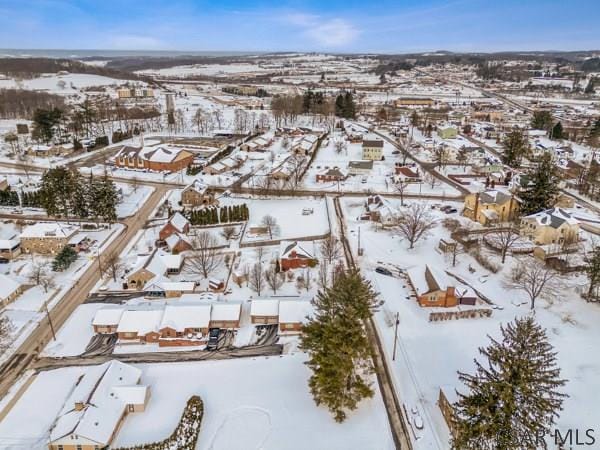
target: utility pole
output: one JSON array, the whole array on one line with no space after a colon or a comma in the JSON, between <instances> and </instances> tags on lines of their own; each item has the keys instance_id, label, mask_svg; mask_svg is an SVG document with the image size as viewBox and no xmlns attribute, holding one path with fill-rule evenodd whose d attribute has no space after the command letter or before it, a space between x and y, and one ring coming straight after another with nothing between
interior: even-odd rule
<instances>
[{"instance_id":1,"label":"utility pole","mask_svg":"<svg viewBox=\"0 0 600 450\"><path fill-rule=\"evenodd\" d=\"M392 360L395 361L397 344L398 334L399 316L399 312L396 313L395 328L394 337L393 352L393 356Z\"/></svg>"},{"instance_id":2,"label":"utility pole","mask_svg":"<svg viewBox=\"0 0 600 450\"><path fill-rule=\"evenodd\" d=\"M46 300L44 303L44 306L47 317L48 323L49 323L53 338L54 341L57 341L55 331L48 307L48 304Z\"/></svg>"}]
</instances>

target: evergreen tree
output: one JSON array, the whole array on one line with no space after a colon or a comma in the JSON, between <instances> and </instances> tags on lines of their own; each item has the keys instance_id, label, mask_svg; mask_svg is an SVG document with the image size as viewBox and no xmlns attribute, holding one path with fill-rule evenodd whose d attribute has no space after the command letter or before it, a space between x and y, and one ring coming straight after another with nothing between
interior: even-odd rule
<instances>
[{"instance_id":1,"label":"evergreen tree","mask_svg":"<svg viewBox=\"0 0 600 450\"><path fill-rule=\"evenodd\" d=\"M556 362L556 354L548 340L545 332L530 316L501 327L502 338L499 342L491 338L491 344L486 348L480 348L479 352L487 359L482 363L475 360L476 369L474 375L459 372L459 378L469 390L466 394L459 393L459 399L455 405L454 429L456 433L452 441L452 448L458 450L481 450L486 449L503 450L524 449L533 450L544 446L539 438L547 434L559 415L565 395L558 390L567 382L560 378L560 371Z\"/></svg>"},{"instance_id":2,"label":"evergreen tree","mask_svg":"<svg viewBox=\"0 0 600 450\"><path fill-rule=\"evenodd\" d=\"M374 396L367 377L372 371L370 355L370 345L363 326L364 321L369 319L380 304L369 282L363 279L358 272L341 273L332 286L319 292L313 302L315 314L303 328L300 347L309 354L308 365L312 372L309 382L310 390L317 405L325 405L332 413L336 421L341 422L346 419L346 413L357 408L360 400Z\"/></svg>"},{"instance_id":3,"label":"evergreen tree","mask_svg":"<svg viewBox=\"0 0 600 450\"><path fill-rule=\"evenodd\" d=\"M522 159L526 154L528 150L528 144L526 139L521 130L515 129L507 134L503 141L503 146L504 150L503 155L503 162L512 167L520 167Z\"/></svg>"},{"instance_id":4,"label":"evergreen tree","mask_svg":"<svg viewBox=\"0 0 600 450\"><path fill-rule=\"evenodd\" d=\"M586 143L591 147L596 149L600 147L600 118L596 119L591 128L586 139Z\"/></svg>"},{"instance_id":5,"label":"evergreen tree","mask_svg":"<svg viewBox=\"0 0 600 450\"><path fill-rule=\"evenodd\" d=\"M41 206L45 209L48 215L68 216L71 212L71 205L74 192L78 187L77 178L78 172L74 170L73 171L61 166L47 170L42 177L40 191Z\"/></svg>"},{"instance_id":6,"label":"evergreen tree","mask_svg":"<svg viewBox=\"0 0 600 450\"><path fill-rule=\"evenodd\" d=\"M67 269L77 258L77 254L75 250L66 244L56 256L52 263L52 271L63 271Z\"/></svg>"},{"instance_id":7,"label":"evergreen tree","mask_svg":"<svg viewBox=\"0 0 600 450\"><path fill-rule=\"evenodd\" d=\"M589 281L589 286L586 298L589 301L597 301L598 298L597 293L597 289L600 283L600 246L594 246L593 250L586 256L584 269Z\"/></svg>"},{"instance_id":8,"label":"evergreen tree","mask_svg":"<svg viewBox=\"0 0 600 450\"><path fill-rule=\"evenodd\" d=\"M522 214L533 214L546 209L553 207L559 191L558 185L560 180L556 167L549 153L545 153L537 164L528 174L529 186L519 195L523 201L521 208Z\"/></svg>"},{"instance_id":9,"label":"evergreen tree","mask_svg":"<svg viewBox=\"0 0 600 450\"><path fill-rule=\"evenodd\" d=\"M552 128L553 122L552 116L550 111L544 110L535 111L531 122L531 126L533 129L544 130L548 131Z\"/></svg>"},{"instance_id":10,"label":"evergreen tree","mask_svg":"<svg viewBox=\"0 0 600 450\"><path fill-rule=\"evenodd\" d=\"M563 127L560 121L553 126L552 128L551 133L551 138L554 139L564 139L564 134Z\"/></svg>"}]
</instances>

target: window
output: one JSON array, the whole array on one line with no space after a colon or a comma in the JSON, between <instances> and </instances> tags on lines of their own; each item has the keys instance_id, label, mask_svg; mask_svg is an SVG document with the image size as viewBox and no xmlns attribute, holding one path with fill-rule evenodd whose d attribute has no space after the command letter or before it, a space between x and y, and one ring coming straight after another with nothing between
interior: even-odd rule
<instances>
[{"instance_id":1,"label":"window","mask_svg":"<svg viewBox=\"0 0 600 450\"><path fill-rule=\"evenodd\" d=\"M133 404L129 404L128 407L128 411L130 412L134 412L134 406Z\"/></svg>"},{"instance_id":2,"label":"window","mask_svg":"<svg viewBox=\"0 0 600 450\"><path fill-rule=\"evenodd\" d=\"M58 450L63 450L63 445L58 445Z\"/></svg>"},{"instance_id":3,"label":"window","mask_svg":"<svg viewBox=\"0 0 600 450\"><path fill-rule=\"evenodd\" d=\"M79 443L76 447L76 450L82 450L82 447Z\"/></svg>"}]
</instances>

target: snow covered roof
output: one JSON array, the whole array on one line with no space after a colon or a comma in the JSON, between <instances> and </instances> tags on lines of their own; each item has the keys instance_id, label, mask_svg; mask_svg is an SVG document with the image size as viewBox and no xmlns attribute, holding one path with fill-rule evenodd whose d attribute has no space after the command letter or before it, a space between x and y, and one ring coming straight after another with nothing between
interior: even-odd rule
<instances>
[{"instance_id":1,"label":"snow covered roof","mask_svg":"<svg viewBox=\"0 0 600 450\"><path fill-rule=\"evenodd\" d=\"M139 404L128 402L140 400L139 391L130 389L114 389L119 387L136 386L139 382L142 370L118 361L110 361L100 365L89 368L76 386L67 400L50 434L50 442L55 442L68 436L74 436L86 439L104 446L109 444L114 433L119 424L128 404ZM145 393L140 403L145 399ZM82 405L77 408L76 404Z\"/></svg>"},{"instance_id":2,"label":"snow covered roof","mask_svg":"<svg viewBox=\"0 0 600 450\"><path fill-rule=\"evenodd\" d=\"M490 189L480 193L480 204L498 204L500 205L505 203L510 200L512 196L507 194L504 192L497 190Z\"/></svg>"},{"instance_id":3,"label":"snow covered roof","mask_svg":"<svg viewBox=\"0 0 600 450\"><path fill-rule=\"evenodd\" d=\"M445 273L436 269L426 264L425 267L421 266L417 266L407 269L407 274L414 288L418 295L422 295L439 290L445 290L450 286L454 285Z\"/></svg>"},{"instance_id":4,"label":"snow covered roof","mask_svg":"<svg viewBox=\"0 0 600 450\"><path fill-rule=\"evenodd\" d=\"M279 315L279 300L273 299L257 299L253 301L252 299L250 312L251 316L268 316L270 317Z\"/></svg>"},{"instance_id":5,"label":"snow covered roof","mask_svg":"<svg viewBox=\"0 0 600 450\"><path fill-rule=\"evenodd\" d=\"M175 229L181 233L185 232L184 231L184 228L189 225L190 221L181 214L182 213L177 212L170 218L169 222Z\"/></svg>"},{"instance_id":6,"label":"snow covered roof","mask_svg":"<svg viewBox=\"0 0 600 450\"><path fill-rule=\"evenodd\" d=\"M183 191L193 190L199 193L200 194L202 194L207 190L208 186L199 180L194 180L193 182L186 187Z\"/></svg>"},{"instance_id":7,"label":"snow covered roof","mask_svg":"<svg viewBox=\"0 0 600 450\"><path fill-rule=\"evenodd\" d=\"M117 325L119 322L124 311L122 308L104 308L97 310L92 321L92 325Z\"/></svg>"},{"instance_id":8,"label":"snow covered roof","mask_svg":"<svg viewBox=\"0 0 600 450\"><path fill-rule=\"evenodd\" d=\"M311 253L304 248L298 241L281 241L279 254L281 258L289 258L294 251L295 255L292 257L307 258L314 258Z\"/></svg>"},{"instance_id":9,"label":"snow covered roof","mask_svg":"<svg viewBox=\"0 0 600 450\"><path fill-rule=\"evenodd\" d=\"M163 316L160 325L160 330L167 327L182 332L187 328L208 328L211 315L211 304L203 304L201 305L168 305L165 307Z\"/></svg>"},{"instance_id":10,"label":"snow covered roof","mask_svg":"<svg viewBox=\"0 0 600 450\"><path fill-rule=\"evenodd\" d=\"M523 218L529 220L534 220L541 226L549 226L553 228L559 228L562 224L566 223L569 225L575 225L579 224L579 221L573 217L570 213L565 210L561 208L554 208L532 214Z\"/></svg>"},{"instance_id":11,"label":"snow covered roof","mask_svg":"<svg viewBox=\"0 0 600 450\"><path fill-rule=\"evenodd\" d=\"M162 309L158 310L127 310L123 312L117 328L117 333L130 333L135 332L139 335L144 335L151 332L158 332L163 313Z\"/></svg>"},{"instance_id":12,"label":"snow covered roof","mask_svg":"<svg viewBox=\"0 0 600 450\"><path fill-rule=\"evenodd\" d=\"M5 299L9 297L20 288L21 285L11 277L0 273L0 299Z\"/></svg>"},{"instance_id":13,"label":"snow covered roof","mask_svg":"<svg viewBox=\"0 0 600 450\"><path fill-rule=\"evenodd\" d=\"M313 312L313 307L309 301L299 300L285 300L279 302L279 323L304 323L308 320L305 318Z\"/></svg>"},{"instance_id":14,"label":"snow covered roof","mask_svg":"<svg viewBox=\"0 0 600 450\"><path fill-rule=\"evenodd\" d=\"M19 245L20 241L19 239L15 237L16 238L6 239L0 239L0 250L8 250L12 249L16 246Z\"/></svg>"},{"instance_id":15,"label":"snow covered roof","mask_svg":"<svg viewBox=\"0 0 600 450\"><path fill-rule=\"evenodd\" d=\"M47 238L51 237L62 238L69 238L78 231L77 227L57 222L39 222L25 227L21 233L20 238Z\"/></svg>"},{"instance_id":16,"label":"snow covered roof","mask_svg":"<svg viewBox=\"0 0 600 450\"><path fill-rule=\"evenodd\" d=\"M211 313L211 321L236 321L240 319L241 309L241 303L236 303L230 302L226 303L222 302L223 303L213 303Z\"/></svg>"}]
</instances>

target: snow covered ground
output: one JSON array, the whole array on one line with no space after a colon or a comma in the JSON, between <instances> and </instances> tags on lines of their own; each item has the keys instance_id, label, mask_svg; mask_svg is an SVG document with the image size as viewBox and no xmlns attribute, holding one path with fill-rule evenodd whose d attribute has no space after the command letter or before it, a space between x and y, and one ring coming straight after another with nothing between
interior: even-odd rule
<instances>
[{"instance_id":1,"label":"snow covered ground","mask_svg":"<svg viewBox=\"0 0 600 450\"><path fill-rule=\"evenodd\" d=\"M154 191L153 187L144 185L138 186L133 186L129 183L116 183L117 190L121 191L121 200L118 204L116 209L118 218L125 218L134 215L147 200Z\"/></svg>"},{"instance_id":2,"label":"snow covered ground","mask_svg":"<svg viewBox=\"0 0 600 450\"><path fill-rule=\"evenodd\" d=\"M402 400L409 408L415 405L421 412L425 426L421 439L417 441L416 449L448 449L448 431L437 405L440 386L461 388L457 375L458 370L469 372L474 369L473 358L479 357L477 349L490 343L487 335L498 337L500 325L520 316L531 314L526 296L523 292L508 289L504 282L517 259L509 256L505 265L499 273L494 275L481 267L470 255L460 254L456 268L451 266L451 261L437 250L439 239L450 234L439 224L430 237L417 243L414 250L408 250L406 243L388 231L376 231L370 224L353 220L360 208L354 200L342 200L349 229L349 240L356 253L358 225L365 254L357 260L385 303L376 316L377 326L394 372L396 387ZM569 380L564 391L569 395L558 423L560 429L591 427L600 420L600 411L590 393L600 391L600 354L593 349L600 336L597 325L600 318L600 310L597 305L585 302L576 292L585 284L584 276L560 278L560 294L552 298L538 300L534 317L547 331L550 341L558 353L561 376ZM429 264L441 270L447 270L461 277L504 309L493 311L491 318L465 319L431 323L428 319L429 311L419 307L404 279L376 274L372 269L380 263L389 263L405 268ZM395 362L391 361L394 337L394 318L397 312L400 319L398 348ZM468 271L469 265L476 268L475 274ZM499 263L499 257L492 254L491 259ZM440 220L443 214L435 213Z\"/></svg>"}]
</instances>

